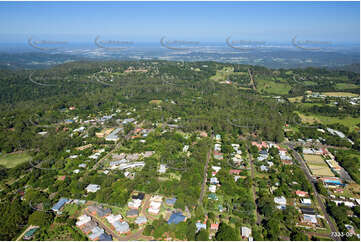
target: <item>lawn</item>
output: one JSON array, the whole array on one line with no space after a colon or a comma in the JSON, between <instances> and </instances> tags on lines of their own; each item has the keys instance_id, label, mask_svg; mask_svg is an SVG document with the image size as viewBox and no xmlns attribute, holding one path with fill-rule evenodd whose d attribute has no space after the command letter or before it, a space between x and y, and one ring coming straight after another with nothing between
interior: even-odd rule
<instances>
[{"instance_id":1,"label":"lawn","mask_svg":"<svg viewBox=\"0 0 361 242\"><path fill-rule=\"evenodd\" d=\"M234 71L233 67L225 67L221 70L217 70L216 75L211 77L210 79L216 81L223 81L227 79L230 74L234 73Z\"/></svg>"},{"instance_id":2,"label":"lawn","mask_svg":"<svg viewBox=\"0 0 361 242\"><path fill-rule=\"evenodd\" d=\"M287 95L291 87L289 84L282 83L278 83L271 81L259 79L256 78L255 81L257 90L260 92L263 92L268 94L283 95Z\"/></svg>"},{"instance_id":3,"label":"lawn","mask_svg":"<svg viewBox=\"0 0 361 242\"><path fill-rule=\"evenodd\" d=\"M301 101L303 97L304 96L296 96L298 97L288 98L289 102L293 103L294 102L301 102Z\"/></svg>"},{"instance_id":4,"label":"lawn","mask_svg":"<svg viewBox=\"0 0 361 242\"><path fill-rule=\"evenodd\" d=\"M361 88L357 85L348 83L337 83L335 86L337 90L353 89L358 89Z\"/></svg>"},{"instance_id":5,"label":"lawn","mask_svg":"<svg viewBox=\"0 0 361 242\"><path fill-rule=\"evenodd\" d=\"M2 165L7 168L12 168L22 163L24 163L31 160L31 156L26 152L22 152L20 153L15 153L1 154L0 157L0 165Z\"/></svg>"},{"instance_id":6,"label":"lawn","mask_svg":"<svg viewBox=\"0 0 361 242\"><path fill-rule=\"evenodd\" d=\"M358 118L354 118L349 116L344 118L333 117L317 115L309 115L299 114L300 118L301 118L303 123L307 123L311 124L316 123L321 123L326 125L331 124L341 124L345 126L351 128L349 129L354 129L359 127L360 119Z\"/></svg>"},{"instance_id":7,"label":"lawn","mask_svg":"<svg viewBox=\"0 0 361 242\"><path fill-rule=\"evenodd\" d=\"M332 97L352 97L359 96L358 94L347 92L325 92L321 94Z\"/></svg>"}]
</instances>

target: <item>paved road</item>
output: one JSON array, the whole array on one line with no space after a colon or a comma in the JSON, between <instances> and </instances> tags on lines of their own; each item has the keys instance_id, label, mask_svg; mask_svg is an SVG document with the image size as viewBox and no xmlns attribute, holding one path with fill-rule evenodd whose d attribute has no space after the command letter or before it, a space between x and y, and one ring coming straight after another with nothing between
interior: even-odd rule
<instances>
[{"instance_id":1,"label":"paved road","mask_svg":"<svg viewBox=\"0 0 361 242\"><path fill-rule=\"evenodd\" d=\"M208 166L209 161L211 156L212 151L212 147L208 152L206 162L204 168L203 182L202 184L199 200L198 202L200 206L202 203L205 191L206 184L207 180Z\"/></svg>"},{"instance_id":2,"label":"paved road","mask_svg":"<svg viewBox=\"0 0 361 242\"><path fill-rule=\"evenodd\" d=\"M307 178L310 182L314 191L315 196L317 199L318 203L321 208L325 218L326 218L327 222L328 223L330 227L332 232L336 232L338 231L336 226L334 225L327 212L324 204L321 198L316 189L315 184L315 178L314 180L310 173L302 157L294 150L293 151L293 147L289 146L288 146L292 151L295 158L297 159L301 166L301 168L304 172ZM337 238L333 238L331 239L337 240Z\"/></svg>"}]
</instances>

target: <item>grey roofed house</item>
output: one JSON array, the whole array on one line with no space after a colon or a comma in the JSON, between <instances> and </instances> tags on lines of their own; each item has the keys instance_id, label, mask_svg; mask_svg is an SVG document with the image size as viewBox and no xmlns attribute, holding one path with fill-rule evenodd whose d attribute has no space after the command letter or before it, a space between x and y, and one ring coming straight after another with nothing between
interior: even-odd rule
<instances>
[{"instance_id":1,"label":"grey roofed house","mask_svg":"<svg viewBox=\"0 0 361 242\"><path fill-rule=\"evenodd\" d=\"M100 235L98 239L100 241L112 241L112 236L105 233L104 233Z\"/></svg>"},{"instance_id":2,"label":"grey roofed house","mask_svg":"<svg viewBox=\"0 0 361 242\"><path fill-rule=\"evenodd\" d=\"M147 218L144 216L140 216L136 218L135 223L138 224L143 224L147 222Z\"/></svg>"},{"instance_id":3,"label":"grey roofed house","mask_svg":"<svg viewBox=\"0 0 361 242\"><path fill-rule=\"evenodd\" d=\"M129 209L131 210L128 210L126 214L128 218L129 217L138 216L139 214L138 210L134 209Z\"/></svg>"},{"instance_id":4,"label":"grey roofed house","mask_svg":"<svg viewBox=\"0 0 361 242\"><path fill-rule=\"evenodd\" d=\"M104 209L103 207L99 206L89 206L88 209L89 212L93 214L95 213L98 217L103 217L109 214L111 214L111 209L109 208Z\"/></svg>"},{"instance_id":5,"label":"grey roofed house","mask_svg":"<svg viewBox=\"0 0 361 242\"><path fill-rule=\"evenodd\" d=\"M177 199L175 198L168 198L170 199L166 199L165 202L166 204L171 206L174 205Z\"/></svg>"},{"instance_id":6,"label":"grey roofed house","mask_svg":"<svg viewBox=\"0 0 361 242\"><path fill-rule=\"evenodd\" d=\"M65 198L61 198L52 208L53 211L58 212L59 212L62 207L68 202L70 201L69 199Z\"/></svg>"},{"instance_id":7,"label":"grey roofed house","mask_svg":"<svg viewBox=\"0 0 361 242\"><path fill-rule=\"evenodd\" d=\"M268 171L268 167L267 167L263 165L260 166L261 171Z\"/></svg>"},{"instance_id":8,"label":"grey roofed house","mask_svg":"<svg viewBox=\"0 0 361 242\"><path fill-rule=\"evenodd\" d=\"M104 233L104 229L101 228L97 226L92 229L90 234L88 235L91 240L94 240L100 237L100 235Z\"/></svg>"},{"instance_id":9,"label":"grey roofed house","mask_svg":"<svg viewBox=\"0 0 361 242\"><path fill-rule=\"evenodd\" d=\"M135 199L143 200L145 195L145 194L141 192L136 195L133 195L132 198Z\"/></svg>"},{"instance_id":10,"label":"grey roofed house","mask_svg":"<svg viewBox=\"0 0 361 242\"><path fill-rule=\"evenodd\" d=\"M301 210L303 214L315 215L316 214L313 208L305 207L300 207Z\"/></svg>"},{"instance_id":11,"label":"grey roofed house","mask_svg":"<svg viewBox=\"0 0 361 242\"><path fill-rule=\"evenodd\" d=\"M268 155L268 152L266 150L262 150L258 153L261 155Z\"/></svg>"},{"instance_id":12,"label":"grey roofed house","mask_svg":"<svg viewBox=\"0 0 361 242\"><path fill-rule=\"evenodd\" d=\"M82 226L81 230L86 234L88 234L93 228L97 226L97 223L95 221L91 220L91 221L83 225Z\"/></svg>"},{"instance_id":13,"label":"grey roofed house","mask_svg":"<svg viewBox=\"0 0 361 242\"><path fill-rule=\"evenodd\" d=\"M112 224L117 232L122 233L127 233L129 230L129 224L127 222L123 222L117 221Z\"/></svg>"}]
</instances>

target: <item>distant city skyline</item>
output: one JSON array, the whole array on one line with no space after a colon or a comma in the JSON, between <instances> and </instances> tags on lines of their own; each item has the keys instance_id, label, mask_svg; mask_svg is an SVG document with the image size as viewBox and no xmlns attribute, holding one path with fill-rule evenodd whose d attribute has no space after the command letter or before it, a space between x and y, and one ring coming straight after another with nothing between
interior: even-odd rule
<instances>
[{"instance_id":1,"label":"distant city skyline","mask_svg":"<svg viewBox=\"0 0 361 242\"><path fill-rule=\"evenodd\" d=\"M331 41L335 43L359 43L360 33L360 2L49 2L0 2L0 42L22 42L31 37L40 39L49 38L63 38L62 40L78 42L91 42L98 35L108 38L141 42L158 42L163 35L174 40L183 40L217 42L224 42L229 35L238 40L252 40L288 43L295 35L304 40Z\"/></svg>"}]
</instances>

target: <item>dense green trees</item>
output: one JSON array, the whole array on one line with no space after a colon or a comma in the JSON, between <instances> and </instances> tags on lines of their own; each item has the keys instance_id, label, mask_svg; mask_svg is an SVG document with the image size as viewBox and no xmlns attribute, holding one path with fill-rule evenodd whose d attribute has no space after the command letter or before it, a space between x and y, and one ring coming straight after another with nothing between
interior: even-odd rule
<instances>
[{"instance_id":1,"label":"dense green trees","mask_svg":"<svg viewBox=\"0 0 361 242\"><path fill-rule=\"evenodd\" d=\"M217 233L216 234L216 240L221 241L232 241L239 240L239 236L235 229L223 222L219 225L219 229Z\"/></svg>"},{"instance_id":2,"label":"dense green trees","mask_svg":"<svg viewBox=\"0 0 361 242\"><path fill-rule=\"evenodd\" d=\"M23 230L27 223L27 219L31 210L27 204L23 204L19 198L15 198L10 200L1 201L0 206L0 212L1 216L0 223L0 240L11 240Z\"/></svg>"},{"instance_id":3,"label":"dense green trees","mask_svg":"<svg viewBox=\"0 0 361 242\"><path fill-rule=\"evenodd\" d=\"M40 227L46 226L52 223L53 217L54 217L52 213L48 212L40 211L36 211L30 215L29 218L29 224L41 226Z\"/></svg>"}]
</instances>

